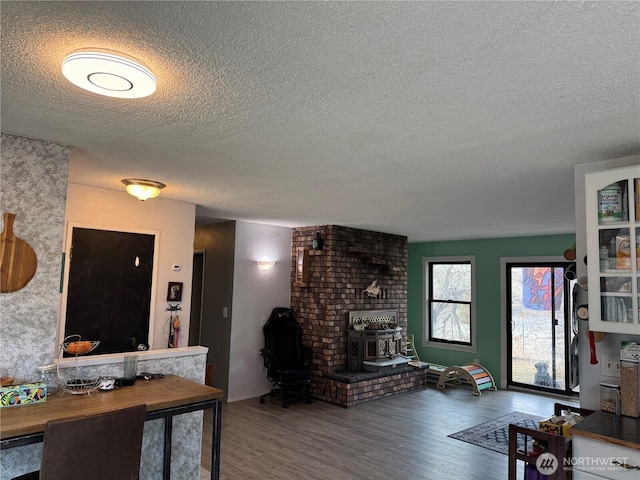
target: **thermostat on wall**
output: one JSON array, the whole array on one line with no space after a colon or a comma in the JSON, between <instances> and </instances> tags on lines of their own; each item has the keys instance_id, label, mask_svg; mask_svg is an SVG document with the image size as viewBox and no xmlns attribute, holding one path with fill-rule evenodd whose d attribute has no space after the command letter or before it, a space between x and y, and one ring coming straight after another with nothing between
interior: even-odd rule
<instances>
[{"instance_id":1,"label":"thermostat on wall","mask_svg":"<svg viewBox=\"0 0 640 480\"><path fill-rule=\"evenodd\" d=\"M177 272L181 270L181 266L178 264L173 264L172 267L173 271Z\"/></svg>"}]
</instances>

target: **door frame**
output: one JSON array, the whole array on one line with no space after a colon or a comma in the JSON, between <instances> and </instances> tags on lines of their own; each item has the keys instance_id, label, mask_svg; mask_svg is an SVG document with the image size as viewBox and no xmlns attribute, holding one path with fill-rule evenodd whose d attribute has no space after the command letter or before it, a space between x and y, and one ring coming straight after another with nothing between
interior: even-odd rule
<instances>
[{"instance_id":1,"label":"door frame","mask_svg":"<svg viewBox=\"0 0 640 480\"><path fill-rule=\"evenodd\" d=\"M202 322L203 314L204 292L204 283L206 264L206 249L194 249L193 258L195 263L196 256L200 256L202 261L202 265L200 278L196 278L196 268L193 269L192 279L192 289L191 308L190 325L188 343L189 346L200 345L202 344ZM193 300L198 295L200 299L199 305L194 305ZM193 287L198 285L201 287L197 293ZM193 324L196 319L193 315L197 315L197 325ZM193 337L197 328L197 340Z\"/></svg>"},{"instance_id":2,"label":"door frame","mask_svg":"<svg viewBox=\"0 0 640 480\"><path fill-rule=\"evenodd\" d=\"M508 389L507 354L508 356L507 348L508 344L507 335L507 309L506 305L507 301L506 295L507 287L506 283L507 281L507 264L514 263L570 263L562 256L533 256L531 257L500 257L500 264L500 336L501 362L501 371L499 388L504 389ZM557 394L563 396L564 392L557 391ZM567 298L570 301L570 292Z\"/></svg>"},{"instance_id":3,"label":"door frame","mask_svg":"<svg viewBox=\"0 0 640 480\"><path fill-rule=\"evenodd\" d=\"M62 344L65 336L68 294L72 244L74 228L110 232L114 232L149 235L154 237L154 244L153 263L150 287L150 308L148 322L148 336L147 341L149 350L160 348L154 342L156 295L158 286L159 238L161 232L154 230L120 227L114 227L110 225L76 222L66 222L63 244L63 249L60 296L56 331L57 343L58 345ZM57 349L54 356L58 356ZM61 359L63 352L59 352Z\"/></svg>"},{"instance_id":4,"label":"door frame","mask_svg":"<svg viewBox=\"0 0 640 480\"><path fill-rule=\"evenodd\" d=\"M505 270L505 277L511 276L511 286L507 281L506 292L510 293L510 297L505 300L505 308L508 313L511 309L511 326L507 322L505 336L507 343L506 352L513 354L513 345L514 335L513 324L514 320L513 313L513 275L514 269L538 268L542 267L546 269L552 270L552 280L556 270L561 270L562 274L559 280L563 286L562 312L558 311L557 316L555 309L551 310L548 320L552 320L556 323L549 323L553 349L552 358L552 367L558 374L562 373L564 386L562 390L548 386L542 386L531 382L517 381L513 379L513 356L509 362L509 355L506 355L507 363L507 388L543 392L547 394L558 395L570 397L577 394L571 386L572 380L571 370L572 366L572 337L578 333L573 330L574 320L573 316L572 293L571 281L575 281L575 275L573 279L566 278L567 272L571 271L572 262L565 259L560 262L507 262ZM563 361L559 363L557 353L562 347ZM555 279L552 298L555 305ZM563 323L558 323L561 318ZM557 336L561 335L562 340Z\"/></svg>"}]
</instances>

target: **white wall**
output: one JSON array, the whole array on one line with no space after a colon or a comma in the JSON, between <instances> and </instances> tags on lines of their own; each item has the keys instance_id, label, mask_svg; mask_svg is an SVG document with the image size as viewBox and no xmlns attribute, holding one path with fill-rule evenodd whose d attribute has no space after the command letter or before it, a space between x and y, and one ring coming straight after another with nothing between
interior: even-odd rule
<instances>
[{"instance_id":1,"label":"white wall","mask_svg":"<svg viewBox=\"0 0 640 480\"><path fill-rule=\"evenodd\" d=\"M607 334L601 342L596 343L596 352L599 363L594 365L590 364L590 354L587 330L588 324L581 321L579 335L579 365L580 387L580 401L581 407L595 410L599 409L599 385L601 381L615 382L616 379L602 376L601 355L606 354L619 356L620 344L621 340L632 340L639 341L640 337L628 335ZM586 173L614 168L640 164L640 156L636 155L594 163L576 165L574 170L575 182L576 245L576 271L578 275L587 274L585 260L586 253L586 214L584 177Z\"/></svg>"},{"instance_id":2,"label":"white wall","mask_svg":"<svg viewBox=\"0 0 640 480\"><path fill-rule=\"evenodd\" d=\"M122 191L104 189L68 183L65 223L78 223L110 230L147 230L159 232L159 245L153 321L153 336L150 340L150 349L161 349L167 347L169 329L168 324L169 312L164 311L167 307L167 294L168 282L183 282L183 288L180 338L178 346L188 346L191 289L193 262L193 247L195 224L195 205L159 197L143 202ZM181 266L180 272L174 272L172 267L175 263ZM68 250L65 239L64 251Z\"/></svg>"},{"instance_id":3,"label":"white wall","mask_svg":"<svg viewBox=\"0 0 640 480\"><path fill-rule=\"evenodd\" d=\"M265 346L262 328L274 307L290 307L291 283L291 228L240 222L236 223L233 297L228 394L227 398L229 402L256 397L269 391L270 385L265 376L259 351ZM273 260L277 263L268 271L261 270L257 265L257 260Z\"/></svg>"}]
</instances>

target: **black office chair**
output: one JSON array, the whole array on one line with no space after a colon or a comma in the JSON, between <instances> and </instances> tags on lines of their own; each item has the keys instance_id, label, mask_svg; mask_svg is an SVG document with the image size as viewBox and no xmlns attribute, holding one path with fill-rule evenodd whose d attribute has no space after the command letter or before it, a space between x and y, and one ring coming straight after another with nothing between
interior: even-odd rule
<instances>
[{"instance_id":1,"label":"black office chair","mask_svg":"<svg viewBox=\"0 0 640 480\"><path fill-rule=\"evenodd\" d=\"M302 329L294 317L292 309L278 307L273 309L268 321L263 328L265 340L265 347L260 351L267 371L267 377L273 384L272 390L260 397L260 403L264 405L266 396L272 396L278 393L282 393L283 397L282 407L288 408L290 395L298 396L304 398L307 403L311 403L311 397L312 361L313 353L311 349L302 345Z\"/></svg>"},{"instance_id":2,"label":"black office chair","mask_svg":"<svg viewBox=\"0 0 640 480\"><path fill-rule=\"evenodd\" d=\"M43 453L40 471L34 472L16 477L12 480L68 480L72 478L90 478L94 480L139 480L141 447L146 410L145 404L104 413L80 416L47 422L44 433Z\"/></svg>"}]
</instances>

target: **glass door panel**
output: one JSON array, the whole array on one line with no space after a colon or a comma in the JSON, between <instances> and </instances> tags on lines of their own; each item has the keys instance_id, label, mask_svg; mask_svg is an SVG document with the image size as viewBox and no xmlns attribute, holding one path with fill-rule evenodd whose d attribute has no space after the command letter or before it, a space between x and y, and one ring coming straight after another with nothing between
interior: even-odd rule
<instances>
[{"instance_id":1,"label":"glass door panel","mask_svg":"<svg viewBox=\"0 0 640 480\"><path fill-rule=\"evenodd\" d=\"M587 270L590 288L588 289L589 303L589 327L591 331L639 335L640 328L638 279L640 275L640 186L638 175L639 165L624 167L585 174L586 238L588 263Z\"/></svg>"},{"instance_id":2,"label":"glass door panel","mask_svg":"<svg viewBox=\"0 0 640 480\"><path fill-rule=\"evenodd\" d=\"M572 365L569 345L577 332L577 325L573 328L570 312L570 282L564 277L566 265L560 264L507 264L508 289L508 321L509 335L508 378L509 384L538 390L572 392L572 387L569 373Z\"/></svg>"}]
</instances>

